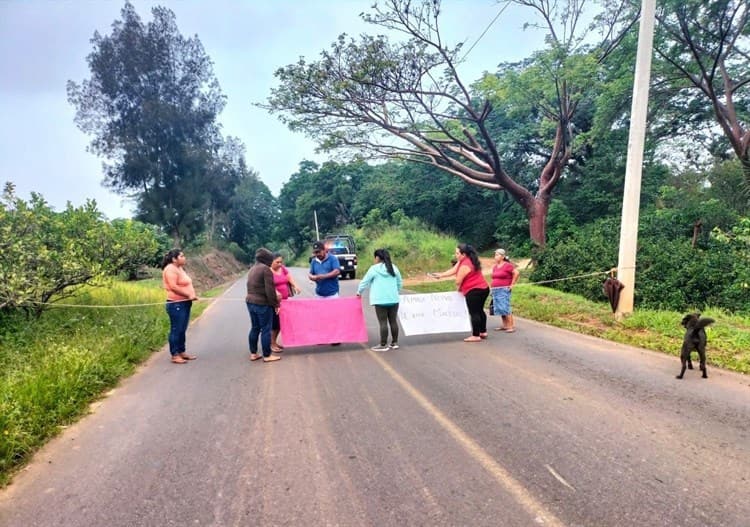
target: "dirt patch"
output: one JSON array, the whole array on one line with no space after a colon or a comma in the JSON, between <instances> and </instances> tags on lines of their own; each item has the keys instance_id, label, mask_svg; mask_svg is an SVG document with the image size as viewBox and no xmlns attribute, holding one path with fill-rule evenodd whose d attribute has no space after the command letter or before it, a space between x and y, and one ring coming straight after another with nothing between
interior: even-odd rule
<instances>
[{"instance_id":1,"label":"dirt patch","mask_svg":"<svg viewBox=\"0 0 750 527\"><path fill-rule=\"evenodd\" d=\"M230 253L217 250L213 250L202 255L193 255L187 254L187 262L185 266L186 271L192 278L197 294L234 280L246 271L247 265L240 262Z\"/></svg>"},{"instance_id":2,"label":"dirt patch","mask_svg":"<svg viewBox=\"0 0 750 527\"><path fill-rule=\"evenodd\" d=\"M427 275L426 273L404 277L403 283L405 287L435 280ZM494 264L494 258L480 257L480 261L483 272L488 273L492 268ZM513 260L519 270L525 270L530 264L530 259ZM445 271L447 269L436 269L435 272ZM452 280L454 277L443 279L444 280Z\"/></svg>"}]
</instances>

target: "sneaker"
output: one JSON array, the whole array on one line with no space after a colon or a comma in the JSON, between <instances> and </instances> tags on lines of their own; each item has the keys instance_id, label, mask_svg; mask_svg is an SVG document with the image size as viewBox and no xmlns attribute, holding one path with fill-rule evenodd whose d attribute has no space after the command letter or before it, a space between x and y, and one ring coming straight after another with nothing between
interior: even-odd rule
<instances>
[{"instance_id":1,"label":"sneaker","mask_svg":"<svg viewBox=\"0 0 750 527\"><path fill-rule=\"evenodd\" d=\"M399 344L394 342L390 345L390 349L399 349Z\"/></svg>"},{"instance_id":2,"label":"sneaker","mask_svg":"<svg viewBox=\"0 0 750 527\"><path fill-rule=\"evenodd\" d=\"M383 351L387 351L390 349L389 346L385 345L384 346L380 345L376 346L371 347L371 350L380 352Z\"/></svg>"}]
</instances>

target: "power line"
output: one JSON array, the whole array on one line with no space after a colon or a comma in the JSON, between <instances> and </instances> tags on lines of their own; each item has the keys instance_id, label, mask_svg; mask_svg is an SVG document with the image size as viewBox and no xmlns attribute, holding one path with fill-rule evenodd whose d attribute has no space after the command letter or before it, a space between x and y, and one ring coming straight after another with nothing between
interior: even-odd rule
<instances>
[{"instance_id":1,"label":"power line","mask_svg":"<svg viewBox=\"0 0 750 527\"><path fill-rule=\"evenodd\" d=\"M461 59L461 61L464 61L468 55L485 35L500 16L508 6L510 4L510 0L506 0L505 4L496 15L493 19L484 30Z\"/></svg>"}]
</instances>

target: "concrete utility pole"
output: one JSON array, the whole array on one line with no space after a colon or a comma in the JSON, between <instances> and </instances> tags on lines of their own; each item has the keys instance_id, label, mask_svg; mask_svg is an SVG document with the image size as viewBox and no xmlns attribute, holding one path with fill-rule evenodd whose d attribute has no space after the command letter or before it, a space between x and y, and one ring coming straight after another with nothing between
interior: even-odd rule
<instances>
[{"instance_id":1,"label":"concrete utility pole","mask_svg":"<svg viewBox=\"0 0 750 527\"><path fill-rule=\"evenodd\" d=\"M655 19L655 0L642 0L641 14L635 72L625 179L617 274L624 287L621 293L615 316L619 320L633 311L636 258L641 181L650 77Z\"/></svg>"}]
</instances>

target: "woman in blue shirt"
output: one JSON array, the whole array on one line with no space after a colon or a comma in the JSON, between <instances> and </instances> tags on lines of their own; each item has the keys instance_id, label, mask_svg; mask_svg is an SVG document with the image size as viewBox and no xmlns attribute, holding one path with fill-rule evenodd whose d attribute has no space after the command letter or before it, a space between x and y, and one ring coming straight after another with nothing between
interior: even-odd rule
<instances>
[{"instance_id":1,"label":"woman in blue shirt","mask_svg":"<svg viewBox=\"0 0 750 527\"><path fill-rule=\"evenodd\" d=\"M374 264L370 267L358 286L357 293L358 298L366 288L371 287L370 294L370 304L374 305L380 328L380 345L370 348L375 351L385 351L399 348L398 341L399 331L397 319L399 303L399 292L402 286L402 278L398 269L391 261L389 252L385 249L378 249L374 251ZM387 345L389 325L391 336L391 345Z\"/></svg>"}]
</instances>

